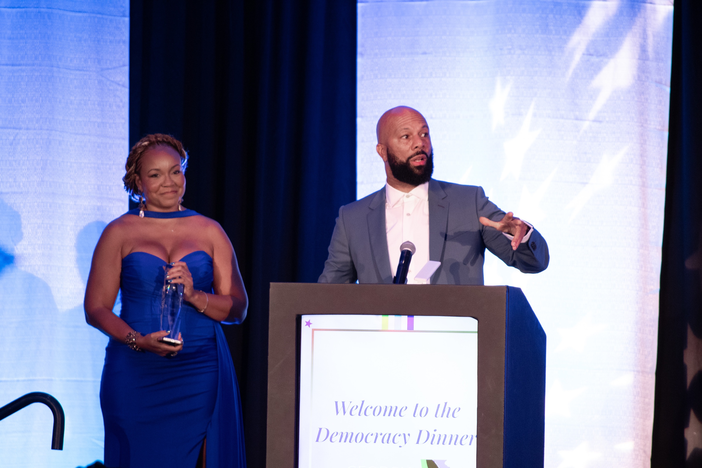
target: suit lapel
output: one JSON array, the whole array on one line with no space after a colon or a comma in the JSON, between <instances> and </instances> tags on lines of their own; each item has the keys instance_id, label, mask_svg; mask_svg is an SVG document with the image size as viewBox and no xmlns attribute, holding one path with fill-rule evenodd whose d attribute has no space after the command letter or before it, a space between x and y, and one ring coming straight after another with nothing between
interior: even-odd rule
<instances>
[{"instance_id":1,"label":"suit lapel","mask_svg":"<svg viewBox=\"0 0 702 468\"><path fill-rule=\"evenodd\" d=\"M376 193L376 195L369 206L370 211L367 216L371 250L376 271L380 277L382 283L392 283L392 279L393 275L389 259L387 241L385 214L385 204L386 200L385 187Z\"/></svg>"},{"instance_id":2,"label":"suit lapel","mask_svg":"<svg viewBox=\"0 0 702 468\"><path fill-rule=\"evenodd\" d=\"M428 197L429 209L429 228L430 260L439 261L443 261L443 254L446 238L448 217L449 205L448 197L437 181L431 179L429 183L429 193ZM439 276L440 266L438 271L434 274L432 283L434 283Z\"/></svg>"}]
</instances>

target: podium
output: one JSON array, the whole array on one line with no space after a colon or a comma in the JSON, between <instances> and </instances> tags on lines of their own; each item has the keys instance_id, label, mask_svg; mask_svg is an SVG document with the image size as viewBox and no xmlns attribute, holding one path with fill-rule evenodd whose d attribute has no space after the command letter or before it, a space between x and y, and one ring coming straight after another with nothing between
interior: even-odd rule
<instances>
[{"instance_id":1,"label":"podium","mask_svg":"<svg viewBox=\"0 0 702 468\"><path fill-rule=\"evenodd\" d=\"M472 317L478 320L478 401L477 426L477 467L482 468L502 467L517 468L544 467L544 420L546 336L523 293L517 288L502 286L404 285L271 283L270 298L268 358L267 438L266 466L270 468L293 468L297 466L298 396L300 316L326 314L444 316L459 316Z\"/></svg>"}]
</instances>

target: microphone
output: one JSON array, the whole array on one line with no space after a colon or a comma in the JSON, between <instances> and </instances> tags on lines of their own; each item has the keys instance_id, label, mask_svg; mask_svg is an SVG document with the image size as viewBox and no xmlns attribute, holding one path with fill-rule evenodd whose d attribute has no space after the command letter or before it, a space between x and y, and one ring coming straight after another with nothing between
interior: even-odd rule
<instances>
[{"instance_id":1,"label":"microphone","mask_svg":"<svg viewBox=\"0 0 702 468\"><path fill-rule=\"evenodd\" d=\"M405 284L407 280L407 276L412 256L415 253L416 249L413 243L409 241L404 241L400 247L401 253L396 275L393 280L393 284Z\"/></svg>"}]
</instances>

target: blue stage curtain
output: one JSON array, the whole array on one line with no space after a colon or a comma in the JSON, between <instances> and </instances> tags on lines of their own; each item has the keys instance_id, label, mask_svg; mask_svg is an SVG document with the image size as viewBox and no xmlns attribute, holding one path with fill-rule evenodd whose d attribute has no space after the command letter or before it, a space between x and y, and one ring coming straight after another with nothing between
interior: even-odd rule
<instances>
[{"instance_id":1,"label":"blue stage curtain","mask_svg":"<svg viewBox=\"0 0 702 468\"><path fill-rule=\"evenodd\" d=\"M702 88L702 31L699 26L702 16L702 5L697 1L682 0L676 2L674 16L673 56L665 215L661 280L658 350L656 375L654 426L651 468L702 467L702 161Z\"/></svg>"},{"instance_id":2,"label":"blue stage curtain","mask_svg":"<svg viewBox=\"0 0 702 468\"><path fill-rule=\"evenodd\" d=\"M127 202L120 180L128 146L128 52L129 6L127 0L106 0L101 2L20 0L0 2L0 330L0 407L31 391L44 391L56 397L64 408L66 420L64 451L51 451L52 416L46 406L34 404L0 422L0 465L4 467L73 467L90 463L103 457L103 430L98 394L106 337L85 323L83 309L84 288L95 244L106 223L126 210Z\"/></svg>"},{"instance_id":3,"label":"blue stage curtain","mask_svg":"<svg viewBox=\"0 0 702 468\"><path fill-rule=\"evenodd\" d=\"M299 0L292 2L269 0L216 1L202 2L174 1L132 2L130 42L130 140L133 144L146 133L167 132L182 140L190 156L184 205L220 222L234 245L250 299L249 315L242 326L224 326L241 383L249 467L265 466L268 305L269 282L276 281L315 282L322 270L339 205L355 200L356 108L356 3L348 0Z\"/></svg>"}]
</instances>

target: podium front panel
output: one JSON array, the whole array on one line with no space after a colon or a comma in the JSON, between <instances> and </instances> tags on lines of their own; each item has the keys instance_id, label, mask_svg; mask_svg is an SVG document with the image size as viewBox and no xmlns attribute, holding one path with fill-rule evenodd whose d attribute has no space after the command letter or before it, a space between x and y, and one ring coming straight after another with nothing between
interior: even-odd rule
<instances>
[{"instance_id":1,"label":"podium front panel","mask_svg":"<svg viewBox=\"0 0 702 468\"><path fill-rule=\"evenodd\" d=\"M543 467L543 434L545 375L545 335L520 289L500 286L402 285L341 285L284 283L272 283L270 295L267 442L267 467L292 468L297 466L298 411L299 393L299 341L302 315L336 314L355 315L463 316L476 318L479 324L478 359L477 467Z\"/></svg>"}]
</instances>

